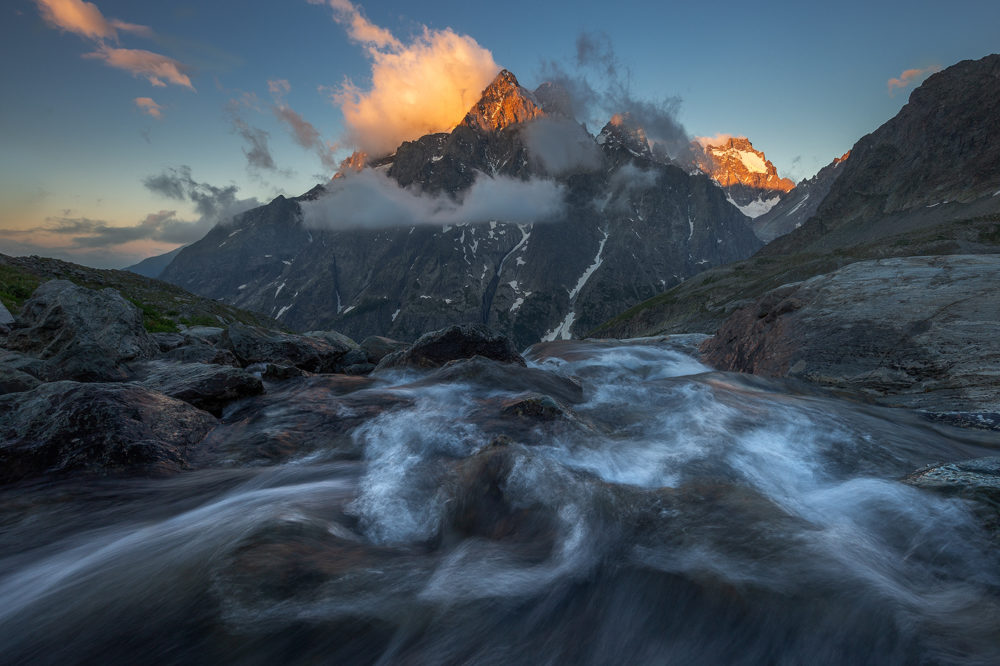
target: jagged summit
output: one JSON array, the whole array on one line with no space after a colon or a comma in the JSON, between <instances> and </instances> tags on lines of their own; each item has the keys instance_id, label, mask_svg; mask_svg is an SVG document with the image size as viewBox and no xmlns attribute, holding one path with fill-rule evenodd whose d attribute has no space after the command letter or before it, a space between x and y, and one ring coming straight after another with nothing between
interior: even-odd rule
<instances>
[{"instance_id":1,"label":"jagged summit","mask_svg":"<svg viewBox=\"0 0 1000 666\"><path fill-rule=\"evenodd\" d=\"M698 168L725 188L737 184L760 190L771 190L784 193L789 191L796 185L789 179L780 177L775 166L765 157L764 153L754 148L749 139L745 137L730 137L722 143L714 144L696 140L691 144Z\"/></svg>"},{"instance_id":2,"label":"jagged summit","mask_svg":"<svg viewBox=\"0 0 1000 666\"><path fill-rule=\"evenodd\" d=\"M603 147L606 152L611 153L619 151L626 151L633 156L653 161L653 157L648 140L643 129L634 123L628 114L615 114L608 123L604 126L596 139L597 143Z\"/></svg>"},{"instance_id":3,"label":"jagged summit","mask_svg":"<svg viewBox=\"0 0 1000 666\"><path fill-rule=\"evenodd\" d=\"M525 122L545 115L540 104L532 92L520 86L515 76L504 68L484 90L480 99L467 114L461 124L483 132L495 132L515 124Z\"/></svg>"}]
</instances>

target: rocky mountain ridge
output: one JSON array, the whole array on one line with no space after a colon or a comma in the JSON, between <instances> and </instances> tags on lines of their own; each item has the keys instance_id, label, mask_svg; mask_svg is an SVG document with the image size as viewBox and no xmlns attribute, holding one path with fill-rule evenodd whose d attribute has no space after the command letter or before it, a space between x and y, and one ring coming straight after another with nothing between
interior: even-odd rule
<instances>
[{"instance_id":1,"label":"rocky mountain ridge","mask_svg":"<svg viewBox=\"0 0 1000 666\"><path fill-rule=\"evenodd\" d=\"M719 143L708 139L696 139L690 144L693 166L708 175L724 189L731 200L744 214L751 218L759 217L775 206L795 185L790 179L780 177L774 164L767 159L764 153L754 148L747 137L729 137Z\"/></svg>"},{"instance_id":2,"label":"rocky mountain ridge","mask_svg":"<svg viewBox=\"0 0 1000 666\"><path fill-rule=\"evenodd\" d=\"M220 226L178 254L161 277L195 292L271 315L293 329L336 329L358 338L374 334L409 340L428 330L461 321L485 323L511 336L520 345L582 333L623 309L709 267L746 257L760 246L741 215L707 177L653 161L645 135L621 121L609 123L596 139L562 116L559 129L568 131L586 149L589 162L551 176L542 165L536 144L528 134L542 119L537 96L524 90L509 72L502 72L452 133L428 135L401 145L394 154L370 163L368 168L401 187L459 203L477 180L503 178L546 183L561 188L565 208L553 220L518 224L498 219L476 223L422 224L374 229L341 229L335 212L322 229L303 225L302 206L350 184L350 176L295 199L280 198L236 218L232 225Z\"/></svg>"},{"instance_id":3,"label":"rocky mountain ridge","mask_svg":"<svg viewBox=\"0 0 1000 666\"><path fill-rule=\"evenodd\" d=\"M966 60L933 75L912 92L909 100L895 117L855 143L841 173L811 219L796 230L770 244L764 252L774 255L803 251L826 251L959 220L1000 213L1000 53L976 61Z\"/></svg>"},{"instance_id":4,"label":"rocky mountain ridge","mask_svg":"<svg viewBox=\"0 0 1000 666\"><path fill-rule=\"evenodd\" d=\"M591 333L598 336L629 337L669 332L713 332L735 311L777 287L827 273L857 261L893 257L969 254L997 254L1000 247L1000 55L991 55L977 61L963 61L930 77L912 93L910 100L896 116L856 143L845 161L826 168L839 173L812 217L798 228L774 240L749 259L708 271L630 309Z\"/></svg>"}]
</instances>

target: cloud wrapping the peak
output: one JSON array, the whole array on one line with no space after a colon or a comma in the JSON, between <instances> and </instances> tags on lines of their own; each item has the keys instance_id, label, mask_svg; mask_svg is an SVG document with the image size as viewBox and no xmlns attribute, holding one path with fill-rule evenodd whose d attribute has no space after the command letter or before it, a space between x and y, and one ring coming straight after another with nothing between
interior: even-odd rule
<instances>
[{"instance_id":1,"label":"cloud wrapping the peak","mask_svg":"<svg viewBox=\"0 0 1000 666\"><path fill-rule=\"evenodd\" d=\"M564 188L552 180L542 179L521 180L507 177L491 177L481 174L458 202L445 194L431 195L403 187L382 173L368 168L333 181L327 185L327 193L314 201L302 202L304 224L309 227L333 230L398 227L418 225L436 225L498 221L517 223L543 222L560 214L564 209Z\"/></svg>"},{"instance_id":2,"label":"cloud wrapping the peak","mask_svg":"<svg viewBox=\"0 0 1000 666\"><path fill-rule=\"evenodd\" d=\"M941 71L942 67L939 65L932 65L926 68L918 69L917 68L904 70L899 77L890 78L887 82L888 95L893 96L896 90L904 89L912 85L925 76Z\"/></svg>"},{"instance_id":3,"label":"cloud wrapping the peak","mask_svg":"<svg viewBox=\"0 0 1000 666\"><path fill-rule=\"evenodd\" d=\"M581 33L576 40L576 52L572 72L557 62L550 61L543 64L542 75L562 92L573 116L582 121L600 126L609 118L616 114L627 115L634 126L642 129L650 142L654 154L666 153L672 158L689 159L689 141L686 131L677 118L681 102L680 97L668 97L655 101L637 97L631 90L631 74L628 67L620 63L609 37L602 33Z\"/></svg>"},{"instance_id":4,"label":"cloud wrapping the peak","mask_svg":"<svg viewBox=\"0 0 1000 666\"><path fill-rule=\"evenodd\" d=\"M365 89L348 80L332 91L331 98L344 114L348 142L369 155L376 156L390 153L401 143L429 133L449 131L459 123L500 69L489 51L478 44L472 37L460 35L449 29L433 30L426 27L406 44L385 29L371 23L356 6L346 0L326 0L334 12L334 19L345 27L351 39L363 45L372 63L370 89ZM322 0L309 0L314 4L323 4Z\"/></svg>"},{"instance_id":5,"label":"cloud wrapping the peak","mask_svg":"<svg viewBox=\"0 0 1000 666\"><path fill-rule=\"evenodd\" d=\"M732 139L739 138L731 134L723 133L719 133L714 136L708 137L702 136L694 137L692 141L699 144L704 149L711 147L725 145Z\"/></svg>"}]
</instances>

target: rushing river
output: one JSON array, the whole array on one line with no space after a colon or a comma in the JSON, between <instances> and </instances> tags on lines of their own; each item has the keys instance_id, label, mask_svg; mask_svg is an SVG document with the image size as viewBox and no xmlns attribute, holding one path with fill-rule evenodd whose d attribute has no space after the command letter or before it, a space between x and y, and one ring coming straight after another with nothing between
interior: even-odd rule
<instances>
[{"instance_id":1,"label":"rushing river","mask_svg":"<svg viewBox=\"0 0 1000 666\"><path fill-rule=\"evenodd\" d=\"M912 413L861 405L801 386L712 371L694 360L685 338L659 341L547 343L528 350L529 369L471 360L436 372L363 378L318 376L269 385L267 395L232 406L206 442L200 469L163 479L89 479L30 484L0 492L0 663L120 663L653 664L1000 663L1000 549L969 503L907 486L898 479L925 464L996 454L998 436L933 424Z\"/></svg>"}]
</instances>

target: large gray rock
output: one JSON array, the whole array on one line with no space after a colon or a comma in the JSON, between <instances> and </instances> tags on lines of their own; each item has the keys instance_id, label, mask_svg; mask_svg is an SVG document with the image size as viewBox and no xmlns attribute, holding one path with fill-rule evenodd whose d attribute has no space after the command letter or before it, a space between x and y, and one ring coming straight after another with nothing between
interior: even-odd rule
<instances>
[{"instance_id":1,"label":"large gray rock","mask_svg":"<svg viewBox=\"0 0 1000 666\"><path fill-rule=\"evenodd\" d=\"M23 352L49 361L52 374L48 379L72 379L80 381L118 381L128 377L123 365L129 362L151 358L160 351L157 343L144 328L140 311L113 289L93 290L78 286L66 280L52 280L41 285L24 305L17 319L17 327L8 335L7 345L10 349Z\"/></svg>"},{"instance_id":2,"label":"large gray rock","mask_svg":"<svg viewBox=\"0 0 1000 666\"><path fill-rule=\"evenodd\" d=\"M264 392L263 384L260 378L245 370L228 366L197 363L180 363L165 361L152 361L145 364L140 371L144 377L140 383L144 387L183 401L218 416L226 405L241 398L258 395Z\"/></svg>"},{"instance_id":3,"label":"large gray rock","mask_svg":"<svg viewBox=\"0 0 1000 666\"><path fill-rule=\"evenodd\" d=\"M121 383L83 383L61 381L43 384L31 391L0 396L0 483L9 483L44 475L81 472L102 474L116 472L168 473L184 468L189 454L217 422L211 415L186 403L133 384Z\"/></svg>"},{"instance_id":4,"label":"large gray rock","mask_svg":"<svg viewBox=\"0 0 1000 666\"><path fill-rule=\"evenodd\" d=\"M288 364L310 372L323 373L337 372L343 369L342 359L351 349L345 345L336 345L321 339L307 336L288 334L234 323L224 333L220 345L232 351L236 357L244 367L255 363L267 363Z\"/></svg>"},{"instance_id":5,"label":"large gray rock","mask_svg":"<svg viewBox=\"0 0 1000 666\"><path fill-rule=\"evenodd\" d=\"M719 368L770 376L800 378L828 386L868 395L883 404L944 412L1000 412L1000 255L917 257L858 262L831 273L775 289L734 313L702 347L705 361Z\"/></svg>"},{"instance_id":6,"label":"large gray rock","mask_svg":"<svg viewBox=\"0 0 1000 666\"><path fill-rule=\"evenodd\" d=\"M525 361L509 338L481 324L461 324L422 335L410 348L392 353L384 357L377 366L378 370L394 368L438 368L453 360L469 358L480 356L497 361L525 366Z\"/></svg>"}]
</instances>

